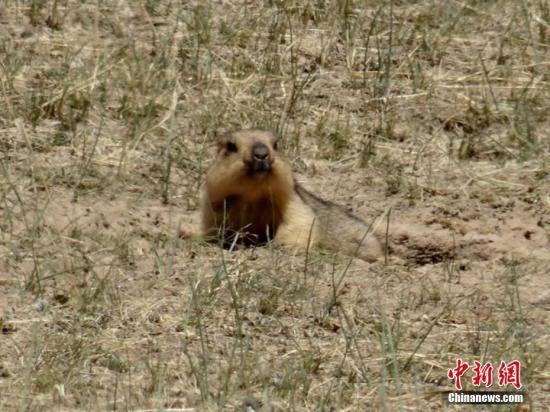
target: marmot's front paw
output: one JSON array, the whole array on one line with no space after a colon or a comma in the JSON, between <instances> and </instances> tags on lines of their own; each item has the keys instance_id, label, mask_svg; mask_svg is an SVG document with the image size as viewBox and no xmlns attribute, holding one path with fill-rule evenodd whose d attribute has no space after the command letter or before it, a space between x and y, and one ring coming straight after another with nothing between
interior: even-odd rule
<instances>
[{"instance_id":1,"label":"marmot's front paw","mask_svg":"<svg viewBox=\"0 0 550 412\"><path fill-rule=\"evenodd\" d=\"M180 229L179 234L178 232L178 237L182 239L188 240L193 239L200 237L200 234L196 232L190 230L184 229Z\"/></svg>"}]
</instances>

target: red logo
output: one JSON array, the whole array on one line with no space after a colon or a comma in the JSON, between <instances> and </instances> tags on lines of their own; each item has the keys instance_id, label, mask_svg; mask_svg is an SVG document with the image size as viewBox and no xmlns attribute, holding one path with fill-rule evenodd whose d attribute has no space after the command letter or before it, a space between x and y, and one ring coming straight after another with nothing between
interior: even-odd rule
<instances>
[{"instance_id":1,"label":"red logo","mask_svg":"<svg viewBox=\"0 0 550 412\"><path fill-rule=\"evenodd\" d=\"M503 386L512 385L517 389L521 389L522 385L521 380L521 362L514 360L509 362L501 361L498 371L498 386ZM494 369L491 362L482 363L476 360L472 369L473 373L472 380L472 384L477 387L483 385L488 388L492 386L494 381ZM467 362L463 362L459 357L456 362L456 367L449 369L447 375L449 379L454 380L454 385L457 390L462 390L462 378L471 366Z\"/></svg>"},{"instance_id":2,"label":"red logo","mask_svg":"<svg viewBox=\"0 0 550 412\"><path fill-rule=\"evenodd\" d=\"M521 368L521 363L517 359L506 364L506 362L502 361L498 370L498 374L499 378L498 383L499 386L503 386L511 384L517 389L522 388L520 372Z\"/></svg>"},{"instance_id":3,"label":"red logo","mask_svg":"<svg viewBox=\"0 0 550 412\"><path fill-rule=\"evenodd\" d=\"M473 369L474 373L472 380L473 385L479 387L482 382L487 388L492 387L493 381L493 367L490 362L484 363L483 367L479 361L474 361L475 365Z\"/></svg>"},{"instance_id":4,"label":"red logo","mask_svg":"<svg viewBox=\"0 0 550 412\"><path fill-rule=\"evenodd\" d=\"M447 375L449 379L453 379L455 380L454 384L456 389L458 390L462 390L462 383L461 379L464 374L469 368L469 364L465 362L463 362L459 357L457 360L457 365L454 369L449 369Z\"/></svg>"}]
</instances>

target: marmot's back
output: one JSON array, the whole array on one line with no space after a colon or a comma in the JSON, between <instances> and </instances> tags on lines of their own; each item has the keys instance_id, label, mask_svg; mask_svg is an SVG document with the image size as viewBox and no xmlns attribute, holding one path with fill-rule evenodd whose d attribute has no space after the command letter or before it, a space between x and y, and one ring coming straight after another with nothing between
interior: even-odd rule
<instances>
[{"instance_id":1,"label":"marmot's back","mask_svg":"<svg viewBox=\"0 0 550 412\"><path fill-rule=\"evenodd\" d=\"M364 221L341 206L318 197L305 189L296 183L295 190L302 201L311 207L315 214L318 230L319 243L326 248L335 251L339 251L351 256L356 256L367 261L375 261L384 254L381 243L373 232L373 225L369 225Z\"/></svg>"},{"instance_id":2,"label":"marmot's back","mask_svg":"<svg viewBox=\"0 0 550 412\"><path fill-rule=\"evenodd\" d=\"M272 133L260 130L243 130L216 137L217 151L215 160L207 171L201 204L203 234L212 237L222 236L226 243L231 243L236 237L246 243L261 243L274 239L283 245L305 249L318 244L329 249L346 253L371 262L383 254L379 241L366 233L370 226L338 205L323 200L307 191L294 181L289 161L277 149L277 137Z\"/></svg>"}]
</instances>

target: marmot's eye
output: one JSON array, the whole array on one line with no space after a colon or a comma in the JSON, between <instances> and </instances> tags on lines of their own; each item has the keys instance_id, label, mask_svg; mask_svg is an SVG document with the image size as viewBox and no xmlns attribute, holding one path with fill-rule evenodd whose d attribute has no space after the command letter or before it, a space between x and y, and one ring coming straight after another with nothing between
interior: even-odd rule
<instances>
[{"instance_id":1,"label":"marmot's eye","mask_svg":"<svg viewBox=\"0 0 550 412\"><path fill-rule=\"evenodd\" d=\"M229 152L237 152L238 150L237 145L231 142L227 142L226 146L226 150Z\"/></svg>"},{"instance_id":2,"label":"marmot's eye","mask_svg":"<svg viewBox=\"0 0 550 412\"><path fill-rule=\"evenodd\" d=\"M276 150L278 149L277 142L274 142L273 145L273 149Z\"/></svg>"}]
</instances>

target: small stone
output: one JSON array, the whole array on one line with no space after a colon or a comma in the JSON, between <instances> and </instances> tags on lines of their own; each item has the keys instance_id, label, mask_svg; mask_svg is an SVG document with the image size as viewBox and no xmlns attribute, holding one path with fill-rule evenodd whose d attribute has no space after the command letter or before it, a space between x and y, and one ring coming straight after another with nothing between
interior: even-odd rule
<instances>
[{"instance_id":1,"label":"small stone","mask_svg":"<svg viewBox=\"0 0 550 412\"><path fill-rule=\"evenodd\" d=\"M37 312L43 312L48 308L48 304L45 300L41 299L37 299L32 305L32 308Z\"/></svg>"},{"instance_id":2,"label":"small stone","mask_svg":"<svg viewBox=\"0 0 550 412\"><path fill-rule=\"evenodd\" d=\"M243 408L245 412L256 412L260 410L261 406L259 402L254 396L249 395L244 398L243 403Z\"/></svg>"}]
</instances>

